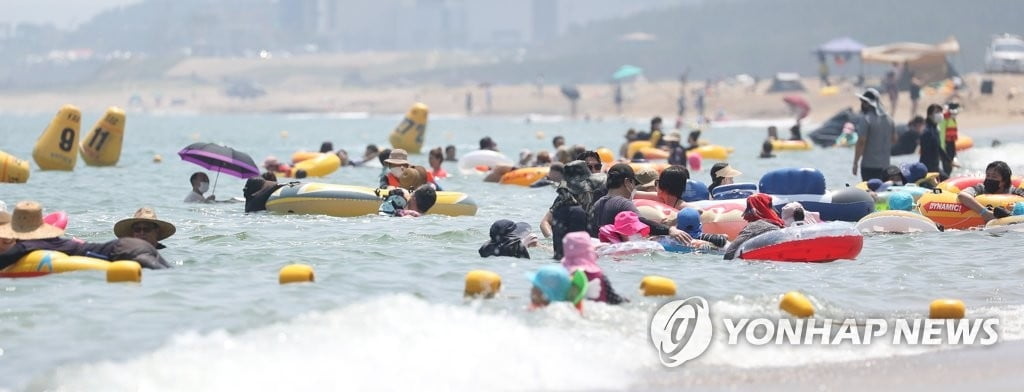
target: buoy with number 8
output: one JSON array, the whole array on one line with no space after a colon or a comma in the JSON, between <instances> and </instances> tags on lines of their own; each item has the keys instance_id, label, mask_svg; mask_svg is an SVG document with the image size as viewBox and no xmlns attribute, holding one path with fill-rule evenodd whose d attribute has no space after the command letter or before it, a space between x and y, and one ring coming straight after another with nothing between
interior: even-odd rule
<instances>
[{"instance_id":1,"label":"buoy with number 8","mask_svg":"<svg viewBox=\"0 0 1024 392\"><path fill-rule=\"evenodd\" d=\"M83 159L88 166L115 166L121 154L126 118L124 110L117 107L110 107L94 126L92 130L81 140L80 151Z\"/></svg>"},{"instance_id":2,"label":"buoy with number 8","mask_svg":"<svg viewBox=\"0 0 1024 392\"><path fill-rule=\"evenodd\" d=\"M390 133L389 140L393 147L403 149L412 154L420 154L423 145L429 110L425 104L421 103L416 103L409 109L402 122Z\"/></svg>"},{"instance_id":3,"label":"buoy with number 8","mask_svg":"<svg viewBox=\"0 0 1024 392\"><path fill-rule=\"evenodd\" d=\"M37 141L33 150L33 158L39 167L44 170L59 170L72 171L76 163L78 151L76 147L80 128L81 114L80 110L72 105L63 105Z\"/></svg>"}]
</instances>

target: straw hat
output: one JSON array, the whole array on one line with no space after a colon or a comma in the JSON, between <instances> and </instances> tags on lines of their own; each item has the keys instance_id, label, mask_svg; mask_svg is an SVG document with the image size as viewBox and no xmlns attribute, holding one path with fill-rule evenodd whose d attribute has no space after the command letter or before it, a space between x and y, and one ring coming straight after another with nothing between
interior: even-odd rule
<instances>
[{"instance_id":1,"label":"straw hat","mask_svg":"<svg viewBox=\"0 0 1024 392\"><path fill-rule=\"evenodd\" d=\"M426 179L425 172L422 172L416 168L409 167L404 169L398 179L400 187L406 189L413 190L426 183Z\"/></svg>"},{"instance_id":2,"label":"straw hat","mask_svg":"<svg viewBox=\"0 0 1024 392\"><path fill-rule=\"evenodd\" d=\"M157 216L152 208L144 207L136 211L133 218L124 219L116 223L113 230L116 237L121 238L128 237L132 237L133 232L132 227L136 222L146 222L155 224L158 230L157 241L165 239L173 235L176 231L175 226L168 222L157 219Z\"/></svg>"},{"instance_id":3,"label":"straw hat","mask_svg":"<svg viewBox=\"0 0 1024 392\"><path fill-rule=\"evenodd\" d=\"M39 203L32 201L22 201L17 204L8 224L3 224L0 228L0 238L14 239L19 240L30 240L51 238L58 237L64 234L64 230L54 226L44 223L41 207Z\"/></svg>"},{"instance_id":4,"label":"straw hat","mask_svg":"<svg viewBox=\"0 0 1024 392\"><path fill-rule=\"evenodd\" d=\"M389 158L384 160L384 163L392 165L409 165L408 157L408 153L403 149L395 149L390 152Z\"/></svg>"}]
</instances>

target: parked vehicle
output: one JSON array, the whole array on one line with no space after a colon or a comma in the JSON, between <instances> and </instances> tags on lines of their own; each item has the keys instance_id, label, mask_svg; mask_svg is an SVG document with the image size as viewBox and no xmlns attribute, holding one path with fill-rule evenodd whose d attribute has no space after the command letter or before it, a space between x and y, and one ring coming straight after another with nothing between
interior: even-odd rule
<instances>
[{"instance_id":1,"label":"parked vehicle","mask_svg":"<svg viewBox=\"0 0 1024 392\"><path fill-rule=\"evenodd\" d=\"M986 72L1012 72L1017 73L1024 72L1024 40L1019 36L1008 34L1004 34L999 36L994 37L986 53Z\"/></svg>"}]
</instances>

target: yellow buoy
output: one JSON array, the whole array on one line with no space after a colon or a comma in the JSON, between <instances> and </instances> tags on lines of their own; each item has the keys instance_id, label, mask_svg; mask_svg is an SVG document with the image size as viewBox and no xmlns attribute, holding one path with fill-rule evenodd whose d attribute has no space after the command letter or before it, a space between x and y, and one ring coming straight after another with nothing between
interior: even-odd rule
<instances>
[{"instance_id":1,"label":"yellow buoy","mask_svg":"<svg viewBox=\"0 0 1024 392\"><path fill-rule=\"evenodd\" d=\"M161 155L159 154L157 154L153 156L153 162L156 163L161 163L163 159Z\"/></svg>"},{"instance_id":2,"label":"yellow buoy","mask_svg":"<svg viewBox=\"0 0 1024 392\"><path fill-rule=\"evenodd\" d=\"M501 290L501 277L496 273L484 270L473 270L466 274L465 279L464 296L481 296L485 298L491 298Z\"/></svg>"},{"instance_id":3,"label":"yellow buoy","mask_svg":"<svg viewBox=\"0 0 1024 392\"><path fill-rule=\"evenodd\" d=\"M658 276L645 276L640 283L640 290L644 296L672 296L676 295L677 289L675 282L669 278Z\"/></svg>"},{"instance_id":4,"label":"yellow buoy","mask_svg":"<svg viewBox=\"0 0 1024 392\"><path fill-rule=\"evenodd\" d=\"M81 114L79 109L72 105L63 105L37 141L33 150L33 158L39 167L44 170L62 170L69 171L73 170L77 160L78 151L76 147L80 128Z\"/></svg>"},{"instance_id":5,"label":"yellow buoy","mask_svg":"<svg viewBox=\"0 0 1024 392\"><path fill-rule=\"evenodd\" d=\"M800 293L795 291L792 291L784 294L779 304L779 308L797 317L812 317L815 311L813 305L807 297Z\"/></svg>"},{"instance_id":6,"label":"yellow buoy","mask_svg":"<svg viewBox=\"0 0 1024 392\"><path fill-rule=\"evenodd\" d=\"M311 282L315 282L315 276L313 268L311 266L302 264L291 264L282 268L279 273L279 283L282 284L296 283Z\"/></svg>"},{"instance_id":7,"label":"yellow buoy","mask_svg":"<svg viewBox=\"0 0 1024 392\"><path fill-rule=\"evenodd\" d=\"M0 150L0 183L24 183L28 180L30 172L30 166L29 162L17 158Z\"/></svg>"},{"instance_id":8,"label":"yellow buoy","mask_svg":"<svg viewBox=\"0 0 1024 392\"><path fill-rule=\"evenodd\" d=\"M596 151L600 158L601 162L608 164L612 163L615 159L615 155L610 149L602 147L596 150Z\"/></svg>"},{"instance_id":9,"label":"yellow buoy","mask_svg":"<svg viewBox=\"0 0 1024 392\"><path fill-rule=\"evenodd\" d=\"M402 121L390 134L389 140L393 147L403 149L412 154L417 154L421 153L425 132L429 110L425 104L421 103L416 103L411 107Z\"/></svg>"},{"instance_id":10,"label":"yellow buoy","mask_svg":"<svg viewBox=\"0 0 1024 392\"><path fill-rule=\"evenodd\" d=\"M288 138L289 136L289 132L285 130L281 130L283 131L280 131L280 137L283 138Z\"/></svg>"},{"instance_id":11,"label":"yellow buoy","mask_svg":"<svg viewBox=\"0 0 1024 392\"><path fill-rule=\"evenodd\" d=\"M140 264L134 261L117 261L110 263L110 264L107 270L106 278L108 283L127 282L133 282L137 283L141 282L142 276L142 269Z\"/></svg>"},{"instance_id":12,"label":"yellow buoy","mask_svg":"<svg viewBox=\"0 0 1024 392\"><path fill-rule=\"evenodd\" d=\"M965 317L965 305L961 300L951 299L939 299L932 301L930 305L929 318L936 319L960 319Z\"/></svg>"},{"instance_id":13,"label":"yellow buoy","mask_svg":"<svg viewBox=\"0 0 1024 392\"><path fill-rule=\"evenodd\" d=\"M545 137L545 133L542 131L538 131L535 133L535 137L539 140L543 140Z\"/></svg>"},{"instance_id":14,"label":"yellow buoy","mask_svg":"<svg viewBox=\"0 0 1024 392\"><path fill-rule=\"evenodd\" d=\"M117 107L110 107L98 121L91 131L82 139L80 146L82 157L86 164L92 166L115 166L121 154L126 118L124 110Z\"/></svg>"}]
</instances>

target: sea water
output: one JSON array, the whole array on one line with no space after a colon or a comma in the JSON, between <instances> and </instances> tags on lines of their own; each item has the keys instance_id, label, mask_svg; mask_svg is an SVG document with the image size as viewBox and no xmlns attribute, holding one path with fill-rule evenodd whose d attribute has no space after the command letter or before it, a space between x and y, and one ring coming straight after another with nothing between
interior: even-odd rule
<instances>
[{"instance_id":1,"label":"sea water","mask_svg":"<svg viewBox=\"0 0 1024 392\"><path fill-rule=\"evenodd\" d=\"M369 142L386 148L387 133L401 120L398 116L280 115L152 115L129 113L123 153L117 167L95 168L79 163L74 172L33 172L27 185L0 184L0 197L11 209L18 200L39 200L47 212L61 210L70 213L69 235L96 242L113 239L112 225L145 205L178 227L162 254L176 265L172 270L144 271L142 284L106 284L101 273L79 272L32 279L0 279L0 389L59 390L524 390L617 389L644 384L665 374L647 333L652 312L665 300L642 298L636 291L643 275L663 275L676 281L680 296L707 297L713 318L783 317L777 305L780 294L797 289L815 301L819 318L924 317L933 298L958 298L967 304L969 317L999 317L1001 340L1024 338L1024 266L1018 261L1022 234L973 231L868 237L858 260L818 264L723 261L719 256L670 254L641 255L600 261L615 288L632 301L623 307L588 303L583 316L563 306L528 312L529 286L523 274L553 261L549 250L531 249L532 259L479 258L476 249L487 240L490 223L502 218L538 224L555 195L552 190L483 183L480 175L460 175L453 162L444 164L453 177L440 182L445 189L468 193L480 207L476 217L427 216L417 219L244 214L242 203L182 204L190 189L187 177L199 168L176 157L180 148L197 141L222 143L250 154L258 163L271 154L286 162L295 150L315 150L326 140L358 157ZM523 118L446 118L430 121L425 148L455 144L460 154L476 149L479 138L490 135L514 161L521 149L551 150L550 138L562 134L568 143L619 150L626 128L643 128L644 120L525 122ZM815 167L823 171L832 190L860 181L850 173L852 149L778 150L776 159L757 159L764 129L738 126L712 128L701 136L711 142L737 148L729 162L742 173L737 182L756 182L766 171L783 167ZM937 348L873 346L727 346L721 333L703 356L685 366L715 373L716 369L789 366L916 354ZM33 144L50 117L42 115L4 115L0 117L0 150L29 159ZM990 141L976 137L977 148L960 154L965 173L979 173L991 159L1006 159L1016 172L1024 173L1019 141L1004 139L1002 148L984 148ZM467 301L462 298L463 274L472 269L490 269L503 276L503 293L490 301ZM380 168L344 168L326 178L309 181L376 186ZM308 263L316 269L316 283L279 286L276 272L288 263ZM215 192L219 200L241 195L243 180L220 175ZM709 183L710 160L692 177ZM100 113L84 113L83 124L92 124ZM410 159L425 166L425 154Z\"/></svg>"}]
</instances>

